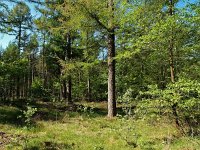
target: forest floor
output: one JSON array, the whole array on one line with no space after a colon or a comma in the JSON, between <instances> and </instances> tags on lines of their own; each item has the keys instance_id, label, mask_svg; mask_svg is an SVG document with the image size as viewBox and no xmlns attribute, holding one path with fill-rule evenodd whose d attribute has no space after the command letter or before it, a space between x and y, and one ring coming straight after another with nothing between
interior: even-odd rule
<instances>
[{"instance_id":1,"label":"forest floor","mask_svg":"<svg viewBox=\"0 0 200 150\"><path fill-rule=\"evenodd\" d=\"M33 119L35 123L32 127L28 127L22 126L18 118L21 112L19 107L15 106L10 106L0 105L0 149L21 150L21 149L28 150L37 150L41 149L46 150L87 150L130 150L134 149L143 150L200 150L200 137L194 137L184 136L176 129L174 122L165 117L157 119L138 119L130 118L128 119L121 116L116 117L113 119L108 119L106 116L106 102L100 102L98 103L83 103L76 109L70 107L66 109L63 105L58 106L42 103L38 106L38 110Z\"/></svg>"}]
</instances>

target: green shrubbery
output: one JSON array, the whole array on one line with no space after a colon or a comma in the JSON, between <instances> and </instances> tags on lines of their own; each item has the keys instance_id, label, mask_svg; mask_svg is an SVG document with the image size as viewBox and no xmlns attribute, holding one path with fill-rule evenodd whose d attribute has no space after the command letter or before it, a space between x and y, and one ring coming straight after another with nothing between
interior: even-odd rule
<instances>
[{"instance_id":1,"label":"green shrubbery","mask_svg":"<svg viewBox=\"0 0 200 150\"><path fill-rule=\"evenodd\" d=\"M18 118L21 118L23 123L27 126L25 127L31 127L29 126L33 125L34 122L33 119L34 114L37 112L37 108L34 108L30 106L27 106L25 110L22 110L22 115L18 116Z\"/></svg>"},{"instance_id":2,"label":"green shrubbery","mask_svg":"<svg viewBox=\"0 0 200 150\"><path fill-rule=\"evenodd\" d=\"M126 116L130 117L133 113L133 111L132 107L134 104L134 99L133 92L134 92L130 87L124 94L124 95L118 98L118 102L121 103L123 112L124 112Z\"/></svg>"},{"instance_id":3,"label":"green shrubbery","mask_svg":"<svg viewBox=\"0 0 200 150\"><path fill-rule=\"evenodd\" d=\"M133 105L135 105L137 109L134 109L134 116L138 118L155 117L159 117L164 115L169 116L175 119L177 126L179 126L184 133L188 133L191 135L198 134L200 131L198 128L200 120L199 116L200 114L200 83L196 81L183 79L181 79L175 83L168 84L166 88L163 90L158 88L157 85L151 85L149 86L147 91L142 91L141 90L135 100L132 96L131 89L127 90L127 92L122 96L121 101L121 102L127 106L125 111L127 114L131 114L129 112L133 111Z\"/></svg>"},{"instance_id":4,"label":"green shrubbery","mask_svg":"<svg viewBox=\"0 0 200 150\"><path fill-rule=\"evenodd\" d=\"M49 100L50 98L50 93L43 85L43 80L42 80L38 78L34 79L34 80L31 87L31 94L33 98L36 98L45 100Z\"/></svg>"}]
</instances>

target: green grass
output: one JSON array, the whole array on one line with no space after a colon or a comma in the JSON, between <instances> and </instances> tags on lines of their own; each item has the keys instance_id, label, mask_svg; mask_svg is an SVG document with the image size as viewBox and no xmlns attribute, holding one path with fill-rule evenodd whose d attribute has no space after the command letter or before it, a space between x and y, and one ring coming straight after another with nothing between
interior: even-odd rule
<instances>
[{"instance_id":1,"label":"green grass","mask_svg":"<svg viewBox=\"0 0 200 150\"><path fill-rule=\"evenodd\" d=\"M93 107L92 111L72 112L67 111L65 112L59 112L55 109L49 110L51 112L49 116L44 119L41 117L36 119L36 126L31 128L26 128L21 126L17 126L13 123L8 123L5 121L0 122L0 132L5 132L8 139L7 143L3 145L0 145L0 149L21 150L21 149L36 150L42 149L46 150L50 149L71 150L69 149L78 150L130 150L134 149L143 150L162 150L160 149L169 150L196 150L200 149L200 139L197 137L192 137L182 136L179 131L175 128L174 123L165 118L158 120L139 120L119 118L109 119L102 115L105 111L106 107L106 103L84 103L89 107ZM3 119L12 119L11 116L15 117L13 112L20 112L17 108L5 106L6 107L1 106L0 111L1 113L7 110L1 117L4 116ZM39 108L39 112L47 112L46 108ZM57 116L56 119L52 116ZM0 135L0 142L2 140ZM100 109L96 109L97 106Z\"/></svg>"}]
</instances>

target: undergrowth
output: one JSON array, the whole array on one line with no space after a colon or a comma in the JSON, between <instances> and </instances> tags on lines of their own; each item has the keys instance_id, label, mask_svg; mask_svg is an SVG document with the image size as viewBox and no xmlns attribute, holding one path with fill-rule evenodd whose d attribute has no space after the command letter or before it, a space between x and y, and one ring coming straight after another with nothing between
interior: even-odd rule
<instances>
[{"instance_id":1,"label":"undergrowth","mask_svg":"<svg viewBox=\"0 0 200 150\"><path fill-rule=\"evenodd\" d=\"M132 118L117 117L113 119L109 119L102 115L95 115L95 105L86 104L86 108L79 108L79 111L72 112L66 111L62 112L56 120L44 120L41 118L36 120L36 126L27 129L13 124L0 123L0 131L5 135L0 135L3 138L0 138L0 148L11 150L15 149L24 150L37 150L42 149L49 150L47 149L56 150L71 150L69 149L78 150L130 150L134 149L143 150L158 150L163 149L184 150L182 149L195 150L200 149L200 138L197 136L194 137L184 136L180 134L179 130L177 130L174 122L169 120L167 117L163 117L157 120L140 119L136 120ZM5 142L1 139L6 139L7 137L7 142ZM39 107L38 111L41 113L42 111ZM0 109L4 109L1 106Z\"/></svg>"}]
</instances>

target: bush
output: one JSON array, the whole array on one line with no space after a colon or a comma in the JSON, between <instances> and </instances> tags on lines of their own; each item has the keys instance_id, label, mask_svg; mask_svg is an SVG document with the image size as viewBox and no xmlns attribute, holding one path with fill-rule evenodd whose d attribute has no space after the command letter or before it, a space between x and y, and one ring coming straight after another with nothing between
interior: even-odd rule
<instances>
[{"instance_id":1,"label":"bush","mask_svg":"<svg viewBox=\"0 0 200 150\"><path fill-rule=\"evenodd\" d=\"M177 125L181 127L188 127L186 132L192 134L190 135L198 134L198 132L200 132L198 128L200 120L199 116L200 114L200 83L196 81L188 80L184 79L180 79L178 82L167 85L166 89L162 90L160 89L155 85L150 85L148 91L142 92L141 91L137 98L141 101L137 104L136 115L142 117L147 116L151 116L162 115L171 113L175 117Z\"/></svg>"},{"instance_id":2,"label":"bush","mask_svg":"<svg viewBox=\"0 0 200 150\"><path fill-rule=\"evenodd\" d=\"M123 114L124 112L125 114L125 115L129 117L133 115L133 110L134 100L133 96L134 98L133 94L134 92L133 90L129 88L124 94L124 95L118 98L118 102L121 103L122 107Z\"/></svg>"},{"instance_id":3,"label":"bush","mask_svg":"<svg viewBox=\"0 0 200 150\"><path fill-rule=\"evenodd\" d=\"M37 108L34 108L30 106L28 106L25 108L27 109L22 111L22 115L17 118L21 118L24 123L25 123L27 127L29 127L34 123L33 119L33 115L37 112Z\"/></svg>"}]
</instances>

